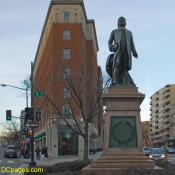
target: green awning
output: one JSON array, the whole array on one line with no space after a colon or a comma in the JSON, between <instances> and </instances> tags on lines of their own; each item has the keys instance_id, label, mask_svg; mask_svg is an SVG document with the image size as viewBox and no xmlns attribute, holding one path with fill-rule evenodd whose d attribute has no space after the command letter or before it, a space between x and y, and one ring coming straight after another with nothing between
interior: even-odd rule
<instances>
[{"instance_id":1,"label":"green awning","mask_svg":"<svg viewBox=\"0 0 175 175\"><path fill-rule=\"evenodd\" d=\"M34 141L40 140L44 138L46 138L46 132L44 132L39 134L35 136L34 137Z\"/></svg>"}]
</instances>

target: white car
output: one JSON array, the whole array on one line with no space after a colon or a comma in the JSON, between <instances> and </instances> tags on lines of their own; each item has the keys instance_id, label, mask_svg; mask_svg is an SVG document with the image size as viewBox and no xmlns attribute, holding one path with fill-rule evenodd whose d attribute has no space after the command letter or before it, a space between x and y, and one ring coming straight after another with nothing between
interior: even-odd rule
<instances>
[{"instance_id":1,"label":"white car","mask_svg":"<svg viewBox=\"0 0 175 175\"><path fill-rule=\"evenodd\" d=\"M174 154L175 152L175 151L174 147L168 147L166 148L168 153Z\"/></svg>"},{"instance_id":2,"label":"white car","mask_svg":"<svg viewBox=\"0 0 175 175\"><path fill-rule=\"evenodd\" d=\"M151 148L151 154L150 152L149 158L157 161L158 160L165 160L166 158L165 151L161 148Z\"/></svg>"}]
</instances>

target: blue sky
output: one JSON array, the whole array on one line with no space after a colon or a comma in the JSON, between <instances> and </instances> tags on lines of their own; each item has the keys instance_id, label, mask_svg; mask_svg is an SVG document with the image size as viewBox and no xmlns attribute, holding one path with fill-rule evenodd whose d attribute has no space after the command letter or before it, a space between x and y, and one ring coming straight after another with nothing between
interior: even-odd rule
<instances>
[{"instance_id":1,"label":"blue sky","mask_svg":"<svg viewBox=\"0 0 175 175\"><path fill-rule=\"evenodd\" d=\"M174 23L175 15L174 9L175 5L175 0L162 1L158 0L151 1L135 0L130 1L128 0L84 0L85 5L88 18L95 20L99 46L98 61L104 71L107 56L110 54L107 44L109 37L111 31L117 27L117 21L118 17L122 16L126 17L127 23L127 28L132 31L134 38L135 44L139 57L138 59L133 58L133 68L130 72L140 92L146 94L146 97L141 107L141 119L145 120L149 119L149 97L156 91L168 83L175 84L174 68L175 62L175 21ZM17 86L21 86L21 81L25 79L30 73L30 62L34 60L36 51L50 0L32 0L28 1L20 0L8 0L0 2L0 82ZM0 87L0 122L5 122L5 109L12 109L15 116L20 115L20 110L25 107L25 99L24 92L16 89Z\"/></svg>"}]
</instances>

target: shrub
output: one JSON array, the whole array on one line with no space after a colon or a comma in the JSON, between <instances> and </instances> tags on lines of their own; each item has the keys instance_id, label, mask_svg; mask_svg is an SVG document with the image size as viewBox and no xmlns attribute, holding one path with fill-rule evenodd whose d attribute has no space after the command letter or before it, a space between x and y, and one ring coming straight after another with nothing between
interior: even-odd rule
<instances>
[{"instance_id":1,"label":"shrub","mask_svg":"<svg viewBox=\"0 0 175 175\"><path fill-rule=\"evenodd\" d=\"M88 165L91 161L92 160L86 160L88 161L82 160L76 160L76 161L61 163L59 163L51 167L47 167L47 172L50 173L58 173L58 171L60 175L60 172L65 172L61 174L63 174L68 172L69 170L69 175L71 171L71 173L73 173L78 172L80 174L78 171L81 171L81 169ZM71 174L71 175L75 175L73 174Z\"/></svg>"}]
</instances>

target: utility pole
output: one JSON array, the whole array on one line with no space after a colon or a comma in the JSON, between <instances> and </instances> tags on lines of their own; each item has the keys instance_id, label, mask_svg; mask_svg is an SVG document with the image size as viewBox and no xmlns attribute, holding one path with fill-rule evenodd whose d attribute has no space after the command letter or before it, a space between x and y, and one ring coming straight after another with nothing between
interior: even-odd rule
<instances>
[{"instance_id":1,"label":"utility pole","mask_svg":"<svg viewBox=\"0 0 175 175\"><path fill-rule=\"evenodd\" d=\"M34 160L34 137L33 139L34 133L33 135L34 130L32 126L31 128L32 132L31 133L30 142L30 146L31 150L30 148L31 154L31 160L30 165L31 167L35 167L36 166L36 162ZM31 62L31 78L30 76L31 80L31 107L33 107L33 96L32 98L33 94L33 62Z\"/></svg>"}]
</instances>

